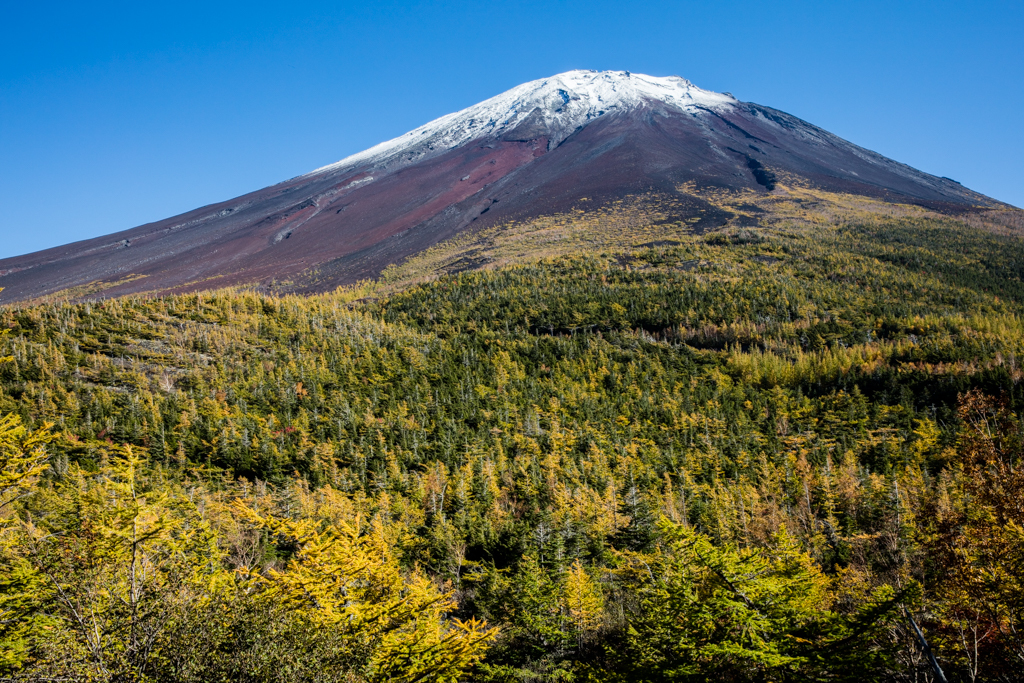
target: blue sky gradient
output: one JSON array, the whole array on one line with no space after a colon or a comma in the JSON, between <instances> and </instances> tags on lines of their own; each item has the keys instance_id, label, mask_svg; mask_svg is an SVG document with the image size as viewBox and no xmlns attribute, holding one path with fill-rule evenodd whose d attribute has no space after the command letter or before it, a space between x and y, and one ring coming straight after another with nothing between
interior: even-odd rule
<instances>
[{"instance_id":1,"label":"blue sky gradient","mask_svg":"<svg viewBox=\"0 0 1024 683\"><path fill-rule=\"evenodd\" d=\"M251 191L322 166L524 82L574 68L611 69L685 77L700 86L787 111L860 145L1017 206L1024 206L1024 2L729 2L456 2L382 2L202 3L3 4L0 49L0 258L133 227Z\"/></svg>"}]
</instances>

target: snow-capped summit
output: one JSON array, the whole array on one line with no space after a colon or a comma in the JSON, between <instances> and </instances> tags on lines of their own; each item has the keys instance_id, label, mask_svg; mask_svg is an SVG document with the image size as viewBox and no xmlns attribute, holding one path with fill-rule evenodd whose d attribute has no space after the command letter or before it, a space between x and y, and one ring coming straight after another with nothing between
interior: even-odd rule
<instances>
[{"instance_id":1,"label":"snow-capped summit","mask_svg":"<svg viewBox=\"0 0 1024 683\"><path fill-rule=\"evenodd\" d=\"M385 267L459 233L617 201L626 195L658 197L674 207L671 221L684 221L695 231L717 228L732 216L686 187L713 187L721 191L772 192L779 178L833 191L877 197L953 211L994 202L947 179L932 176L855 145L784 112L705 90L680 77L656 77L626 72L571 71L524 84L329 166L238 198L119 233L0 262L0 302L25 299L102 281L105 297L142 291L179 291L286 280L302 291L322 290L380 274Z\"/></svg>"},{"instance_id":2,"label":"snow-capped summit","mask_svg":"<svg viewBox=\"0 0 1024 683\"><path fill-rule=\"evenodd\" d=\"M680 112L691 112L701 109L721 110L739 103L734 97L702 89L679 76L657 77L623 71L601 71L573 70L550 77L524 83L494 97L462 110L439 118L405 134L312 172L317 173L365 163L383 166L403 159L408 162L449 150L478 138L506 136L523 126L546 133L549 149L555 147L573 132L602 116L625 113L645 105L658 104Z\"/></svg>"}]
</instances>

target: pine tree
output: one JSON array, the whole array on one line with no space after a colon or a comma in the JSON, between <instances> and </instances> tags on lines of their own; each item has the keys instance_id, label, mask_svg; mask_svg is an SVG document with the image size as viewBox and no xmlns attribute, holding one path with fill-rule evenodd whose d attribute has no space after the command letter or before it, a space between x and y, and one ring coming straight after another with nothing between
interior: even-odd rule
<instances>
[{"instance_id":1,"label":"pine tree","mask_svg":"<svg viewBox=\"0 0 1024 683\"><path fill-rule=\"evenodd\" d=\"M654 539L656 520L655 513L648 497L639 488L632 472L630 472L629 477L620 491L618 513L628 518L629 522L619 529L613 538L613 545L618 548L639 552L649 549Z\"/></svg>"}]
</instances>

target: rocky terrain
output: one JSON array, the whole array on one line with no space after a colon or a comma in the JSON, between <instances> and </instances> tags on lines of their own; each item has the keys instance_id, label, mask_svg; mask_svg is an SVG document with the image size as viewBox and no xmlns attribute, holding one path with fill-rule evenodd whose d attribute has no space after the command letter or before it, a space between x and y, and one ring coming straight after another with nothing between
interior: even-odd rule
<instances>
[{"instance_id":1,"label":"rocky terrain","mask_svg":"<svg viewBox=\"0 0 1024 683\"><path fill-rule=\"evenodd\" d=\"M951 180L932 176L859 147L784 112L701 89L679 77L660 78L625 72L573 71L525 84L331 165L244 196L114 234L0 261L0 303L61 293L75 298L145 292L191 291L238 285L264 285L300 291L321 291L380 274L385 267L459 234L582 208L592 211L628 196L646 193L670 198L675 212L664 220L683 221L696 232L721 226L728 217L691 188L771 192L781 183L918 205L944 213L961 213L1000 204Z\"/></svg>"}]
</instances>

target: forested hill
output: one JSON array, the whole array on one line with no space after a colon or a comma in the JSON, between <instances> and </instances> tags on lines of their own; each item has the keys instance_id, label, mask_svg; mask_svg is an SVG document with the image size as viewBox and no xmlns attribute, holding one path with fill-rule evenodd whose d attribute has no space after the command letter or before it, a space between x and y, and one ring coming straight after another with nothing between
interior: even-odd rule
<instances>
[{"instance_id":1,"label":"forested hill","mask_svg":"<svg viewBox=\"0 0 1024 683\"><path fill-rule=\"evenodd\" d=\"M401 289L377 283L306 298L233 292L0 308L4 328L0 435L0 680L313 681L937 680L925 642L949 680L1013 680L1024 670L1024 482L1020 417L1024 404L1024 244L1017 230L892 210L851 219L684 235L642 248L594 248L489 270L449 275Z\"/></svg>"}]
</instances>

